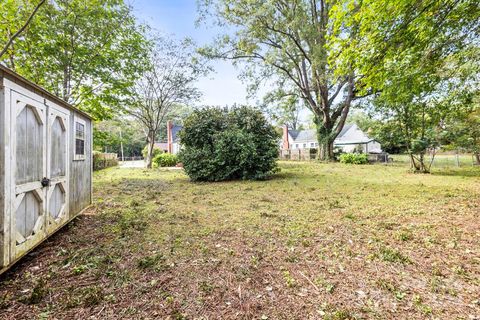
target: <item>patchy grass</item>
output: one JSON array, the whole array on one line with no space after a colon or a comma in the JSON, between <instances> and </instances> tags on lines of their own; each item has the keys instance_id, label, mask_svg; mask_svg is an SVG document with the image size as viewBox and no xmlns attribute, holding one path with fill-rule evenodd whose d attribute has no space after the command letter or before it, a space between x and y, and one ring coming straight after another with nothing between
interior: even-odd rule
<instances>
[{"instance_id":1,"label":"patchy grass","mask_svg":"<svg viewBox=\"0 0 480 320\"><path fill-rule=\"evenodd\" d=\"M426 319L473 319L480 316L480 235L478 229L480 218L480 168L437 169L430 175L409 174L407 166L353 165L283 162L279 173L269 181L247 182L193 183L179 170L108 169L95 173L95 203L87 212L54 236L2 276L0 290L0 316L9 319L87 318L248 319Z\"/></svg>"}]
</instances>

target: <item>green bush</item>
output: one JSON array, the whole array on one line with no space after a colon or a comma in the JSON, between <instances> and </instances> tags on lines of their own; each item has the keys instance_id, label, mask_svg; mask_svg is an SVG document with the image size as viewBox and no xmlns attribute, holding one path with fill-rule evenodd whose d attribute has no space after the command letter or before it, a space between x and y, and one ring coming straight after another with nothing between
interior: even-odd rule
<instances>
[{"instance_id":1,"label":"green bush","mask_svg":"<svg viewBox=\"0 0 480 320\"><path fill-rule=\"evenodd\" d=\"M178 162L178 159L176 155L168 153L160 153L162 154L157 154L152 160L153 166L154 168L161 167L171 167L175 166Z\"/></svg>"},{"instance_id":2,"label":"green bush","mask_svg":"<svg viewBox=\"0 0 480 320\"><path fill-rule=\"evenodd\" d=\"M152 154L152 159L158 155L164 153L162 149L159 148L154 146ZM146 160L148 153L148 145L147 145L143 148L142 153L143 156Z\"/></svg>"},{"instance_id":3,"label":"green bush","mask_svg":"<svg viewBox=\"0 0 480 320\"><path fill-rule=\"evenodd\" d=\"M350 153L344 153L339 156L341 164L342 163L353 164L367 164L368 162L368 157L366 154Z\"/></svg>"},{"instance_id":4,"label":"green bush","mask_svg":"<svg viewBox=\"0 0 480 320\"><path fill-rule=\"evenodd\" d=\"M252 108L243 106L234 108L230 111L222 110L215 108L209 108L193 112L184 122L184 126L180 134L181 143L183 148L179 155L179 159L183 164L185 171L193 181L216 181L240 179L249 179L254 180L265 179L277 170L276 160L278 156L278 142L279 136L260 111Z\"/></svg>"}]
</instances>

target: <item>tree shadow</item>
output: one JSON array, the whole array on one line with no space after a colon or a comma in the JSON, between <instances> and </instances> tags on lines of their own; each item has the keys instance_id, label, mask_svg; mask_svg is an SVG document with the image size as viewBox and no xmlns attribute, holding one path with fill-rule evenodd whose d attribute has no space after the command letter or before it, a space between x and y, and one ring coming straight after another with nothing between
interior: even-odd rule
<instances>
[{"instance_id":1,"label":"tree shadow","mask_svg":"<svg viewBox=\"0 0 480 320\"><path fill-rule=\"evenodd\" d=\"M469 167L467 168L451 168L433 169L431 173L432 175L437 176L449 176L470 177L479 177L480 179L480 167Z\"/></svg>"}]
</instances>

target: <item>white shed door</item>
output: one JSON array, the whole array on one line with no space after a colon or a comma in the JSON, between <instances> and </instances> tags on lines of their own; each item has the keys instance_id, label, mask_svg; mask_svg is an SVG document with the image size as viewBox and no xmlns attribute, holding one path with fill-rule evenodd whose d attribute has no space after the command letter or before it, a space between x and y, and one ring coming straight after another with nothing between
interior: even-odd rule
<instances>
[{"instance_id":1,"label":"white shed door","mask_svg":"<svg viewBox=\"0 0 480 320\"><path fill-rule=\"evenodd\" d=\"M49 106L48 113L48 132L47 175L50 184L47 191L47 232L53 231L68 220L68 168L69 150L68 146L69 120L68 111L56 106Z\"/></svg>"},{"instance_id":2,"label":"white shed door","mask_svg":"<svg viewBox=\"0 0 480 320\"><path fill-rule=\"evenodd\" d=\"M68 133L69 117L67 111L59 107L44 104L17 93L12 93L12 143L14 159L12 166L12 174L11 178L15 187L12 196L11 232L10 261L15 260L43 240L49 233L54 231L68 219Z\"/></svg>"},{"instance_id":3,"label":"white shed door","mask_svg":"<svg viewBox=\"0 0 480 320\"><path fill-rule=\"evenodd\" d=\"M46 191L42 184L42 180L46 175L46 134L47 122L46 105L17 93L12 92L12 104L11 113L12 117L11 128L13 164L11 178L13 182L12 199L10 243L11 247L11 257L12 261L30 249L46 236L46 222L45 215L46 203L45 199Z\"/></svg>"}]
</instances>

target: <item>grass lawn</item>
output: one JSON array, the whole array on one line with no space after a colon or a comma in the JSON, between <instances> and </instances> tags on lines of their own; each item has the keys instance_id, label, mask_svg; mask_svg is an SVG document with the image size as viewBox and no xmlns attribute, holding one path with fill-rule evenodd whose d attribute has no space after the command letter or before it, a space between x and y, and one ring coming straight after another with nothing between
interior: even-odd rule
<instances>
[{"instance_id":1,"label":"grass lawn","mask_svg":"<svg viewBox=\"0 0 480 320\"><path fill-rule=\"evenodd\" d=\"M358 166L334 164L283 162L279 173L272 180L252 182L193 183L179 170L109 169L95 173L95 203L87 212L42 245L3 276L0 281L0 317L16 319L49 318L69 318L268 319L475 319L480 316L480 168L436 169L431 175L410 174L406 165L374 165Z\"/></svg>"}]
</instances>

